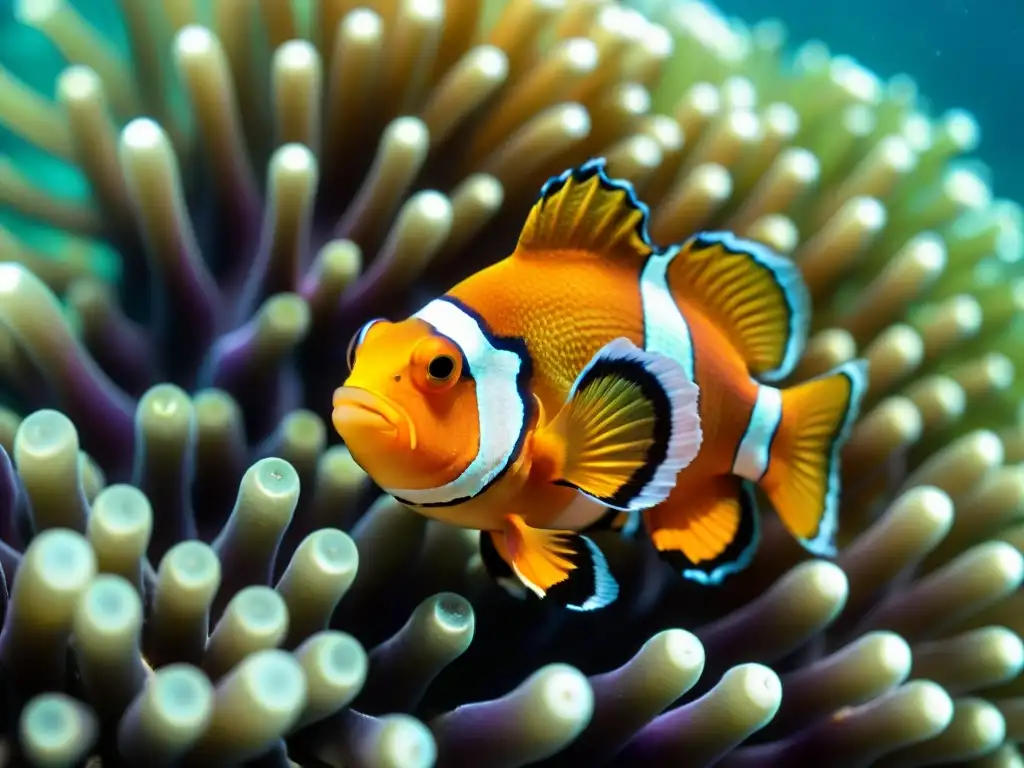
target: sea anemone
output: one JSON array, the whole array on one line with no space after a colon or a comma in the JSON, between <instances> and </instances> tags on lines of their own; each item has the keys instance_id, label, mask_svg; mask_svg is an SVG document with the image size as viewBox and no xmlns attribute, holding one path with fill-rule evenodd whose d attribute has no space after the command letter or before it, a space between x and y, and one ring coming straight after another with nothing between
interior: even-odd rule
<instances>
[{"instance_id":1,"label":"sea anemone","mask_svg":"<svg viewBox=\"0 0 1024 768\"><path fill-rule=\"evenodd\" d=\"M297 3L215 0L206 16L189 0L119 4L132 53L123 54L63 1L17 3L20 19L42 31L68 59L54 104L0 71L0 123L79 169L92 191L87 200L55 198L7 163L0 168L0 198L15 211L62 232L69 249L100 240L120 255L120 281L107 284L0 233L0 374L11 403L0 418L0 558L6 597L0 651L10 748L19 760L56 767L96 756L108 763L399 766L919 765L981 760L987 765L1019 765L1022 625L1018 589L1024 575L1024 445L1014 373L1021 217L1016 204L992 200L982 168L956 159L974 147L979 129L965 112L928 118L908 77L884 83L858 63L811 42L783 61L783 25L728 23L702 2L676 2L658 24L610 0L376 0ZM755 563L716 590L683 582L641 545L606 534L602 542L624 578L618 603L592 615L569 615L534 599L519 601L486 579L475 535L425 520L376 490L323 424L351 331L372 315L399 316L508 250L542 179L597 154L652 206L652 235L663 244L705 227L727 227L794 256L816 301L815 328L795 381L862 354L872 365L868 402L845 451L841 551L835 562L807 559L770 519Z\"/></svg>"}]
</instances>

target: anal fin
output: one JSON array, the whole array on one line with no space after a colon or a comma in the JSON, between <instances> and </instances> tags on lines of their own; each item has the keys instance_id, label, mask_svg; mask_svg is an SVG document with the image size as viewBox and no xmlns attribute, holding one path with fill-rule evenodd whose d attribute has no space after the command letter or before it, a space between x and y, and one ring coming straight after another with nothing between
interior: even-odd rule
<instances>
[{"instance_id":1,"label":"anal fin","mask_svg":"<svg viewBox=\"0 0 1024 768\"><path fill-rule=\"evenodd\" d=\"M715 478L696 489L674 494L664 503L643 513L648 534L658 554L686 578L707 585L715 585L747 567L755 554L760 535L760 520L756 502L751 485L736 476L724 475Z\"/></svg>"},{"instance_id":2,"label":"anal fin","mask_svg":"<svg viewBox=\"0 0 1024 768\"><path fill-rule=\"evenodd\" d=\"M521 582L538 596L560 604L571 610L590 611L605 607L618 599L619 586L610 571L603 553L591 539L573 531L531 528L518 514L506 515L504 526L504 542L509 565Z\"/></svg>"}]
</instances>

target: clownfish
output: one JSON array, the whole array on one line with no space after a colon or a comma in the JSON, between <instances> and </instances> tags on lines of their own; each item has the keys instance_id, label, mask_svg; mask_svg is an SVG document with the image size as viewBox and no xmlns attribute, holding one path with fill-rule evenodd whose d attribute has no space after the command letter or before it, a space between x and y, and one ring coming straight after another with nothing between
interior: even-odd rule
<instances>
[{"instance_id":1,"label":"clownfish","mask_svg":"<svg viewBox=\"0 0 1024 768\"><path fill-rule=\"evenodd\" d=\"M783 390L771 385L789 376L803 352L810 316L810 297L796 264L763 245L726 232L702 232L673 247L657 248L647 233L648 210L628 182L610 178L600 157L548 180L530 211L513 254L474 274L403 321L372 320L357 331L348 348L349 377L334 393L332 422L353 457L385 492L425 516L481 532L481 557L491 576L578 611L602 608L617 599L619 588L604 555L587 532L610 524L631 536L641 523L658 553L689 579L712 585L747 566L757 548L760 526L755 487L760 489L790 533L812 554L833 555L839 496L839 452L850 431L867 385L866 360L849 361L828 374Z\"/></svg>"}]
</instances>

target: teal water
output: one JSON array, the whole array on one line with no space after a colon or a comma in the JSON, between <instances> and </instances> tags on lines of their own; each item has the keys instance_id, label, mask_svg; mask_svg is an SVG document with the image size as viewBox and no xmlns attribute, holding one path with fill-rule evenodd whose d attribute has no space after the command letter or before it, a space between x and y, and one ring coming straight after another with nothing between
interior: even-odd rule
<instances>
[{"instance_id":1,"label":"teal water","mask_svg":"<svg viewBox=\"0 0 1024 768\"><path fill-rule=\"evenodd\" d=\"M982 127L982 142L976 155L993 168L992 184L996 195L1024 199L1024 1L1020 0L794 0L721 0L717 5L724 13L752 21L775 16L785 21L793 44L814 38L825 41L834 52L849 54L884 78L901 72L911 74L937 113L956 106L972 112Z\"/></svg>"},{"instance_id":2,"label":"teal water","mask_svg":"<svg viewBox=\"0 0 1024 768\"><path fill-rule=\"evenodd\" d=\"M66 64L63 57L41 33L17 21L14 12L15 0L0 0L0 66L47 98L53 99L57 77ZM22 173L26 173L34 184L67 196L86 196L89 191L81 175L60 161L30 145L0 126L0 156L11 156ZM114 0L73 0L69 3L88 21L112 39L125 46L124 32ZM17 218L11 218L0 208L0 223L11 228L23 241L47 251L61 237L54 230ZM102 246L96 246L94 257L101 272L109 272L116 261Z\"/></svg>"}]
</instances>

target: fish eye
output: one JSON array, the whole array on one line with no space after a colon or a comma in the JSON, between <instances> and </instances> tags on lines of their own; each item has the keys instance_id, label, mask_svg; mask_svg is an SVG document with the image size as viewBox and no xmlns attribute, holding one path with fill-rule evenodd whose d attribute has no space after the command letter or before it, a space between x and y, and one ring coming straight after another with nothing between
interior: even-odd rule
<instances>
[{"instance_id":1,"label":"fish eye","mask_svg":"<svg viewBox=\"0 0 1024 768\"><path fill-rule=\"evenodd\" d=\"M428 376L431 380L439 383L444 382L451 378L455 371L456 365L454 358L449 355L442 354L435 357L428 363L427 372Z\"/></svg>"},{"instance_id":2,"label":"fish eye","mask_svg":"<svg viewBox=\"0 0 1024 768\"><path fill-rule=\"evenodd\" d=\"M346 360L350 373L354 366L355 359L358 348L365 338L371 326L383 319L377 318L367 322L353 335L348 344L346 355Z\"/></svg>"},{"instance_id":3,"label":"fish eye","mask_svg":"<svg viewBox=\"0 0 1024 768\"><path fill-rule=\"evenodd\" d=\"M414 349L410 359L410 372L413 383L423 391L436 394L453 386L461 377L463 363L459 348L450 340L436 335L430 335L421 339Z\"/></svg>"}]
</instances>

